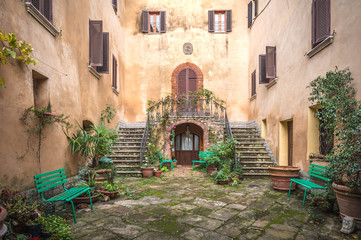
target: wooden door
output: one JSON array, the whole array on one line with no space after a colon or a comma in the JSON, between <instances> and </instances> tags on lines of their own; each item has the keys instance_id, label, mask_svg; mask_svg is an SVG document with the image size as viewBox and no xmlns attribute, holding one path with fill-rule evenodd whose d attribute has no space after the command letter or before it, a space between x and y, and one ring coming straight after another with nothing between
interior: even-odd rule
<instances>
[{"instance_id":1,"label":"wooden door","mask_svg":"<svg viewBox=\"0 0 361 240\"><path fill-rule=\"evenodd\" d=\"M292 166L293 164L293 121L289 121L288 123L287 121L288 133L288 166Z\"/></svg>"},{"instance_id":2,"label":"wooden door","mask_svg":"<svg viewBox=\"0 0 361 240\"><path fill-rule=\"evenodd\" d=\"M177 163L177 164L182 165L192 165L192 160L198 160L199 148L200 143L200 139L198 135L192 133L188 136L187 137L186 133L181 133L176 136L175 141L175 145L176 147L175 152Z\"/></svg>"},{"instance_id":3,"label":"wooden door","mask_svg":"<svg viewBox=\"0 0 361 240\"><path fill-rule=\"evenodd\" d=\"M191 69L190 68L186 68L182 70L181 70L178 76L178 98L182 99L181 106L178 107L178 109L183 116L192 115L196 109L196 105L195 105L193 100L194 98L191 93L197 91L197 76L195 72Z\"/></svg>"}]
</instances>

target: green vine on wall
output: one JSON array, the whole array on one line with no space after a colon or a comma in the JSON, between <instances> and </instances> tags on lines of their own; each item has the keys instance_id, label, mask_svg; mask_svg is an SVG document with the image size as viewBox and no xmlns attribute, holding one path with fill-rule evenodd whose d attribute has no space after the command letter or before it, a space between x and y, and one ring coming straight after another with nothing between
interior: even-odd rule
<instances>
[{"instance_id":1,"label":"green vine on wall","mask_svg":"<svg viewBox=\"0 0 361 240\"><path fill-rule=\"evenodd\" d=\"M37 109L32 106L24 110L23 115L20 119L27 128L27 132L29 133L29 139L31 135L38 135L38 147L37 154L40 171L41 173L41 149L42 141L44 138L43 134L43 130L47 127L55 123L58 123L62 125L63 130L65 129L66 131L72 127L72 126L68 121L69 116L65 116L64 114L57 115L59 114L50 113L51 109L50 103L47 108ZM22 157L24 157L28 150L27 151Z\"/></svg>"},{"instance_id":2,"label":"green vine on wall","mask_svg":"<svg viewBox=\"0 0 361 240\"><path fill-rule=\"evenodd\" d=\"M30 55L33 50L33 49L30 44L26 42L18 41L14 33L12 33L4 34L0 29L0 42L1 46L0 57L0 61L2 65L6 65L7 62L9 58L17 59L18 60L27 65L32 64L36 65L36 60L31 56ZM4 78L0 78L0 87L2 87L6 88L5 84L5 80Z\"/></svg>"}]
</instances>

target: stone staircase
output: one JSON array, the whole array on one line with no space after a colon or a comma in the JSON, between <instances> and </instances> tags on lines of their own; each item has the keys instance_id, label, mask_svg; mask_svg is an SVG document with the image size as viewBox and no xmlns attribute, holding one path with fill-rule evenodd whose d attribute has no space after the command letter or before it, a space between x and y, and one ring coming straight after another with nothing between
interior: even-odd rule
<instances>
[{"instance_id":1,"label":"stone staircase","mask_svg":"<svg viewBox=\"0 0 361 240\"><path fill-rule=\"evenodd\" d=\"M241 144L236 147L236 149L239 153L240 161L243 167L243 176L269 176L269 172L268 167L274 164L273 156L269 149L267 152L265 140L261 138L258 131L256 127L232 127L232 132L235 140L236 140Z\"/></svg>"},{"instance_id":2,"label":"stone staircase","mask_svg":"<svg viewBox=\"0 0 361 240\"><path fill-rule=\"evenodd\" d=\"M140 147L144 130L144 126L141 124L129 124L125 125L124 123L118 127L118 141L114 144L112 149L114 153L108 157L112 159L114 164L117 166L117 173L120 175L130 175L134 176L141 175L139 157L140 159Z\"/></svg>"}]
</instances>

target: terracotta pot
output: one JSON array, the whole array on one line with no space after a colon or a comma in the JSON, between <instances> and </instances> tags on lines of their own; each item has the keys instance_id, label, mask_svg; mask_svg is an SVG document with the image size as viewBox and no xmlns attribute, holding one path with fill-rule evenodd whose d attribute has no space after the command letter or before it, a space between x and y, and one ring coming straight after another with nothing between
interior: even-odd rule
<instances>
[{"instance_id":1,"label":"terracotta pot","mask_svg":"<svg viewBox=\"0 0 361 240\"><path fill-rule=\"evenodd\" d=\"M0 206L0 239L5 235L7 231L7 227L4 223L5 220L8 214L6 209Z\"/></svg>"},{"instance_id":2,"label":"terracotta pot","mask_svg":"<svg viewBox=\"0 0 361 240\"><path fill-rule=\"evenodd\" d=\"M228 184L229 181L227 180L225 181L217 181L217 184L222 185L224 185Z\"/></svg>"},{"instance_id":3,"label":"terracotta pot","mask_svg":"<svg viewBox=\"0 0 361 240\"><path fill-rule=\"evenodd\" d=\"M99 176L95 177L95 181L102 182L106 181L107 179L108 181L108 174L110 177L111 171L111 169L101 169L97 170L92 170L98 174L98 175Z\"/></svg>"},{"instance_id":4,"label":"terracotta pot","mask_svg":"<svg viewBox=\"0 0 361 240\"><path fill-rule=\"evenodd\" d=\"M342 219L346 216L353 217L356 223L356 227L361 230L361 190L353 190L350 188L346 186L333 183L332 186L336 195L336 197L340 212L340 215Z\"/></svg>"},{"instance_id":5,"label":"terracotta pot","mask_svg":"<svg viewBox=\"0 0 361 240\"><path fill-rule=\"evenodd\" d=\"M16 221L18 220L11 219L10 222L11 220L11 224L12 230L16 233L24 233L25 231L25 223L21 221Z\"/></svg>"},{"instance_id":6,"label":"terracotta pot","mask_svg":"<svg viewBox=\"0 0 361 240\"><path fill-rule=\"evenodd\" d=\"M114 199L118 197L119 192L117 191L110 192L105 190L101 190L101 193L107 196L111 199Z\"/></svg>"},{"instance_id":7,"label":"terracotta pot","mask_svg":"<svg viewBox=\"0 0 361 240\"><path fill-rule=\"evenodd\" d=\"M207 167L207 173L210 175L212 175L213 172L217 170L217 168L215 167Z\"/></svg>"},{"instance_id":8,"label":"terracotta pot","mask_svg":"<svg viewBox=\"0 0 361 240\"><path fill-rule=\"evenodd\" d=\"M300 169L299 167L287 166L272 166L274 167L269 167L270 176L273 184L273 188L277 190L288 191L290 186L290 179L293 178L298 178ZM292 185L291 190L295 190L296 186L296 183L292 183Z\"/></svg>"},{"instance_id":9,"label":"terracotta pot","mask_svg":"<svg viewBox=\"0 0 361 240\"><path fill-rule=\"evenodd\" d=\"M33 239L40 236L41 228L42 224L33 225L25 224L25 229L26 233L27 233L31 234Z\"/></svg>"},{"instance_id":10,"label":"terracotta pot","mask_svg":"<svg viewBox=\"0 0 361 240\"><path fill-rule=\"evenodd\" d=\"M85 203L90 204L90 201L88 196L86 197L77 197L72 200L74 204ZM91 196L92 203L96 202L97 201L98 201L100 194L96 194L98 195Z\"/></svg>"},{"instance_id":11,"label":"terracotta pot","mask_svg":"<svg viewBox=\"0 0 361 240\"><path fill-rule=\"evenodd\" d=\"M155 170L154 173L155 176L159 178L160 178L162 171L158 170Z\"/></svg>"},{"instance_id":12,"label":"terracotta pot","mask_svg":"<svg viewBox=\"0 0 361 240\"><path fill-rule=\"evenodd\" d=\"M141 167L142 173L144 178L147 178L153 176L154 169L149 167L143 167L142 169Z\"/></svg>"}]
</instances>

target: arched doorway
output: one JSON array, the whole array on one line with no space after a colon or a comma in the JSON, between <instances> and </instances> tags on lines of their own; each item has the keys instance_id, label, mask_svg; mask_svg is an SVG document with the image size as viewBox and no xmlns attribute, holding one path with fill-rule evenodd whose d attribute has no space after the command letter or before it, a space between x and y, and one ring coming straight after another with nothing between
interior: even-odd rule
<instances>
[{"instance_id":1,"label":"arched doorway","mask_svg":"<svg viewBox=\"0 0 361 240\"><path fill-rule=\"evenodd\" d=\"M184 123L177 126L175 130L175 156L179 165L192 165L192 160L198 160L198 156L199 152L202 148L203 144L203 129L195 124L189 123Z\"/></svg>"},{"instance_id":2,"label":"arched doorway","mask_svg":"<svg viewBox=\"0 0 361 240\"><path fill-rule=\"evenodd\" d=\"M179 86L179 77L183 78L182 79L186 78L185 79L182 84L187 83L187 70L188 72L188 91L189 89L193 89L195 88L196 90L200 89L203 85L203 74L200 68L196 65L192 63L188 62L179 65L175 68L172 74L172 93L175 97L179 97L178 93L187 93L187 86Z\"/></svg>"}]
</instances>

